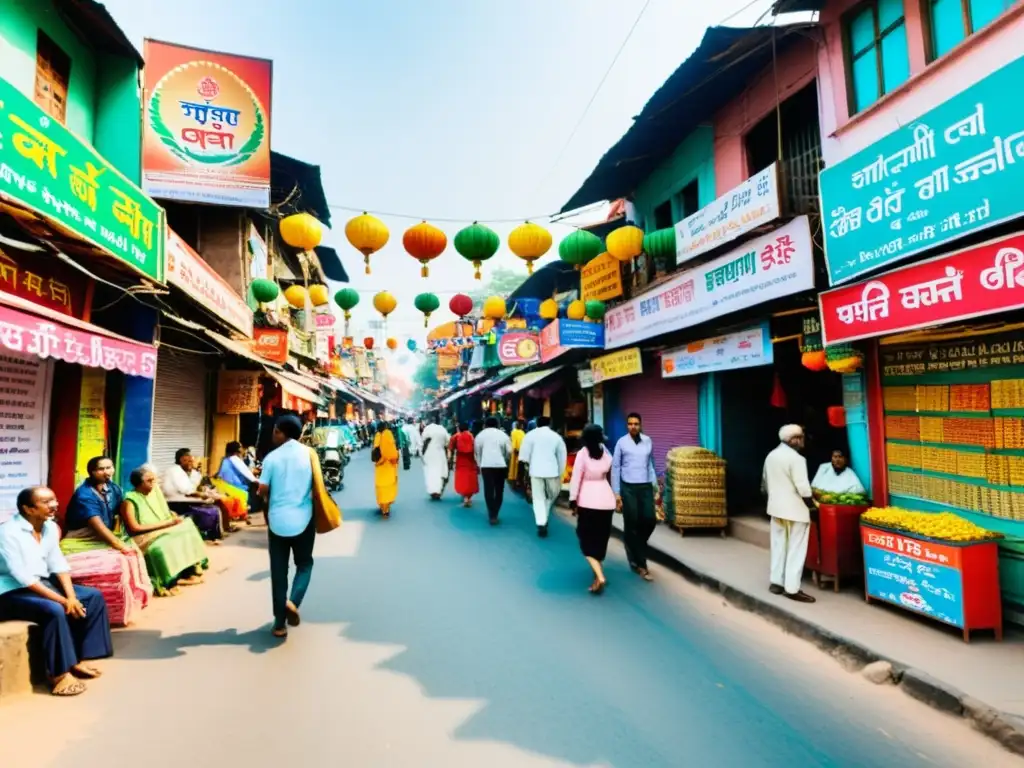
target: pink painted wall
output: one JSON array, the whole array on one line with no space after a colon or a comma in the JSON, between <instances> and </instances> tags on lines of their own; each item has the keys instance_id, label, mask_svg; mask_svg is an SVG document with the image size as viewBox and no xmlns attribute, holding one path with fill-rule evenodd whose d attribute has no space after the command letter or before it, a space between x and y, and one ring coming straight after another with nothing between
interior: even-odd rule
<instances>
[{"instance_id":1,"label":"pink painted wall","mask_svg":"<svg viewBox=\"0 0 1024 768\"><path fill-rule=\"evenodd\" d=\"M716 197L728 192L750 176L743 140L746 134L777 106L776 81L778 82L778 101L783 101L815 79L818 62L816 43L812 39L806 38L797 41L779 57L777 67L769 67L742 93L713 117Z\"/></svg>"},{"instance_id":2,"label":"pink painted wall","mask_svg":"<svg viewBox=\"0 0 1024 768\"><path fill-rule=\"evenodd\" d=\"M898 89L887 94L866 109L851 117L848 108L841 17L859 0L833 0L819 15L826 43L818 49L819 104L825 165L833 165L910 122L1022 55L1021 41L1024 37L1024 2L1019 3L990 25L964 41L946 56L930 64L926 60L926 23L919 0L904 0L908 44L910 51L910 79Z\"/></svg>"}]
</instances>

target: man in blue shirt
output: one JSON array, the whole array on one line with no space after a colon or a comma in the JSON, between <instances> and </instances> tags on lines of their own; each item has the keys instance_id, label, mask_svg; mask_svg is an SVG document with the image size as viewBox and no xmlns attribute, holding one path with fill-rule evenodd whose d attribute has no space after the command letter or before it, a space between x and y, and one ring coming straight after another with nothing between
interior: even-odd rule
<instances>
[{"instance_id":1,"label":"man in blue shirt","mask_svg":"<svg viewBox=\"0 0 1024 768\"><path fill-rule=\"evenodd\" d=\"M93 588L72 584L69 565L60 550L60 533L53 518L59 508L55 495L50 488L38 486L22 490L16 499L17 514L0 526L0 620L17 620L33 622L38 625L53 695L72 696L85 692L85 685L77 678L90 679L100 677L100 671L82 661L109 657L113 653L107 608L101 593Z\"/></svg>"},{"instance_id":2,"label":"man in blue shirt","mask_svg":"<svg viewBox=\"0 0 1024 768\"><path fill-rule=\"evenodd\" d=\"M654 580L647 568L647 544L657 524L655 508L660 496L653 456L653 444L650 438L642 433L642 419L638 413L630 413L627 417L627 435L620 438L614 449L611 484L616 495L618 510L623 514L624 542L628 561L632 569L648 582Z\"/></svg>"},{"instance_id":3,"label":"man in blue shirt","mask_svg":"<svg viewBox=\"0 0 1024 768\"><path fill-rule=\"evenodd\" d=\"M302 429L301 421L295 415L284 415L277 420L273 433L275 448L263 460L259 492L268 501L267 518L274 622L273 634L281 639L287 636L286 624L294 627L300 624L299 609L311 579L315 533L312 493L313 478L310 449L298 442ZM296 571L289 600L288 591L289 556L294 556Z\"/></svg>"}]
</instances>

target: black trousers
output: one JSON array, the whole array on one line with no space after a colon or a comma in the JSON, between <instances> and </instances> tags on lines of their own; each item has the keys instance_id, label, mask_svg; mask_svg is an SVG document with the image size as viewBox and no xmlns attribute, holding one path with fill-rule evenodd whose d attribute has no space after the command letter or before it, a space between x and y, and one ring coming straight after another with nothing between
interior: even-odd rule
<instances>
[{"instance_id":1,"label":"black trousers","mask_svg":"<svg viewBox=\"0 0 1024 768\"><path fill-rule=\"evenodd\" d=\"M505 483L508 471L506 467L482 468L483 490L486 505L490 519L497 519L503 502Z\"/></svg>"},{"instance_id":2,"label":"black trousers","mask_svg":"<svg viewBox=\"0 0 1024 768\"><path fill-rule=\"evenodd\" d=\"M314 517L303 532L293 537L280 536L268 529L273 613L276 627L283 627L285 623L286 605L289 598L288 587L289 559L294 556L296 571L291 590L290 598L296 607L300 606L310 583L313 566L313 552L316 534Z\"/></svg>"},{"instance_id":3,"label":"black trousers","mask_svg":"<svg viewBox=\"0 0 1024 768\"><path fill-rule=\"evenodd\" d=\"M654 493L652 484L634 484L622 482L620 490L622 506L624 534L623 538L628 561L632 567L646 569L648 542L657 525L654 501Z\"/></svg>"}]
</instances>

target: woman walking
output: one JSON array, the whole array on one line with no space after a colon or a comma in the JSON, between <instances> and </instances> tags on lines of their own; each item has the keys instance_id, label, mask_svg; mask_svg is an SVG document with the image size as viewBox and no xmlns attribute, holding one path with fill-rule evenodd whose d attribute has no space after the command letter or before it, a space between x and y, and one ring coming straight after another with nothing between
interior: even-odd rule
<instances>
[{"instance_id":1,"label":"woman walking","mask_svg":"<svg viewBox=\"0 0 1024 768\"><path fill-rule=\"evenodd\" d=\"M398 468L399 452L395 436L391 425L382 422L378 429L374 439L371 457L375 465L375 486L376 500L381 513L385 519L389 518L391 506L397 497L398 485Z\"/></svg>"},{"instance_id":2,"label":"woman walking","mask_svg":"<svg viewBox=\"0 0 1024 768\"><path fill-rule=\"evenodd\" d=\"M612 456L603 445L604 437L600 425L588 424L582 432L583 449L577 454L573 468L569 491L570 506L578 519L577 534L581 551L594 573L594 580L589 589L592 594L599 596L607 584L602 564L606 555L616 504L616 497L608 479L612 468Z\"/></svg>"},{"instance_id":3,"label":"woman walking","mask_svg":"<svg viewBox=\"0 0 1024 768\"><path fill-rule=\"evenodd\" d=\"M471 506L473 496L479 492L479 469L475 457L475 440L467 425L463 423L458 425L458 430L451 440L449 450L454 463L455 475L454 485L456 493L463 498L463 506L467 508Z\"/></svg>"}]
</instances>

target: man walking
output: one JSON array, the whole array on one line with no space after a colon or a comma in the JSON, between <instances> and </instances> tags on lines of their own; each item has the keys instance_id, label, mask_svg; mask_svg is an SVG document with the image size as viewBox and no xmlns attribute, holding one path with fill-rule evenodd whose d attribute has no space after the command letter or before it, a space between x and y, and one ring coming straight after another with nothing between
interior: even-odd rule
<instances>
[{"instance_id":1,"label":"man walking","mask_svg":"<svg viewBox=\"0 0 1024 768\"><path fill-rule=\"evenodd\" d=\"M547 537L550 512L562 489L562 481L567 461L567 450L563 437L550 428L550 417L542 416L536 420L537 427L525 434L519 453L519 462L526 465L530 479L532 500L538 536L542 538Z\"/></svg>"},{"instance_id":2,"label":"man walking","mask_svg":"<svg viewBox=\"0 0 1024 768\"><path fill-rule=\"evenodd\" d=\"M449 460L447 452L450 439L449 433L439 422L438 417L432 417L423 432L422 452L423 458L423 467L426 489L432 500L436 501L440 499L449 475Z\"/></svg>"},{"instance_id":3,"label":"man walking","mask_svg":"<svg viewBox=\"0 0 1024 768\"><path fill-rule=\"evenodd\" d=\"M642 433L642 419L639 413L630 413L627 417L627 434L618 441L614 449L611 484L616 495L617 509L623 514L624 542L628 561L632 569L646 581L654 580L647 567L647 545L657 523L655 508L660 496L653 456L653 443L649 437Z\"/></svg>"},{"instance_id":4,"label":"man walking","mask_svg":"<svg viewBox=\"0 0 1024 768\"><path fill-rule=\"evenodd\" d=\"M771 518L770 529L771 565L769 590L774 594L782 594L797 602L812 603L817 600L800 589L807 553L811 518L810 510L815 509L805 459L800 452L804 446L804 435L802 426L791 424L782 427L779 432L780 445L769 453L764 464L762 490L768 495L767 512Z\"/></svg>"},{"instance_id":5,"label":"man walking","mask_svg":"<svg viewBox=\"0 0 1024 768\"><path fill-rule=\"evenodd\" d=\"M503 502L504 486L512 451L511 441L508 435L498 428L498 419L492 416L486 419L484 429L475 437L475 456L477 464L480 468L483 481L484 495L490 521L492 525L496 523Z\"/></svg>"},{"instance_id":6,"label":"man walking","mask_svg":"<svg viewBox=\"0 0 1024 768\"><path fill-rule=\"evenodd\" d=\"M277 420L273 432L274 449L264 458L260 480L260 494L269 501L267 515L274 624L273 635L280 638L287 637L286 624L295 627L300 624L299 609L310 582L313 565L313 551L316 533L313 511L313 478L310 451L298 442L302 429L301 421L295 415L284 415ZM294 558L296 570L289 600L288 589L289 556Z\"/></svg>"}]
</instances>

